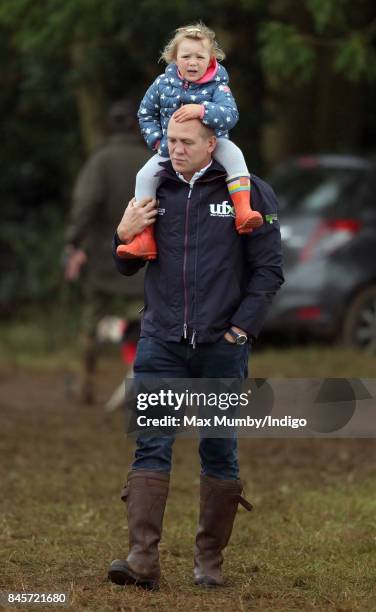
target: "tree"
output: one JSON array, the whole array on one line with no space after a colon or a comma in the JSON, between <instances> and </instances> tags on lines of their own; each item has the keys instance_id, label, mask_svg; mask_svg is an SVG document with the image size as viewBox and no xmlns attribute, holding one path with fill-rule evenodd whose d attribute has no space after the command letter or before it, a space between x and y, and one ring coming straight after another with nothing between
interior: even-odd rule
<instances>
[{"instance_id":1,"label":"tree","mask_svg":"<svg viewBox=\"0 0 376 612\"><path fill-rule=\"evenodd\" d=\"M376 130L375 122L364 123L365 113L361 112L364 101L372 97L373 85L376 78L376 12L373 3L367 0L304 0L300 2L293 0L272 0L268 5L268 17L259 26L260 55L263 68L268 83L265 105L269 113L270 120L264 131L264 157L271 164L290 155L305 151L344 151L362 148L362 135L367 129Z\"/></svg>"},{"instance_id":2,"label":"tree","mask_svg":"<svg viewBox=\"0 0 376 612\"><path fill-rule=\"evenodd\" d=\"M284 79L291 78L300 81L310 81L319 67L320 51L327 52L331 71L340 75L353 82L368 81L373 82L376 78L376 16L375 5L367 0L304 0L298 4L295 0L272 0L270 4L269 19L260 25L259 36L261 47L261 58L265 72L276 82L280 82Z\"/></svg>"}]
</instances>

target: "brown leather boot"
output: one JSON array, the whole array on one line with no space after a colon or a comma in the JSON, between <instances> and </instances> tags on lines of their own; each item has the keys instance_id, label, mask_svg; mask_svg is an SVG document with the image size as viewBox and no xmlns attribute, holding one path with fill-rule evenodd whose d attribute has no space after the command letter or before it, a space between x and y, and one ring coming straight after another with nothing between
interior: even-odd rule
<instances>
[{"instance_id":1,"label":"brown leather boot","mask_svg":"<svg viewBox=\"0 0 376 612\"><path fill-rule=\"evenodd\" d=\"M127 484L122 493L122 498L127 504L127 510L129 545L129 553L126 560L114 560L111 564L107 577L113 582L120 585L131 584L137 585L149 590L157 590L159 586L160 572L158 546L161 536L164 512L169 488L169 474L161 471L133 470L128 475Z\"/></svg>"},{"instance_id":2,"label":"brown leather boot","mask_svg":"<svg viewBox=\"0 0 376 612\"><path fill-rule=\"evenodd\" d=\"M195 584L207 587L214 587L223 584L221 569L223 558L222 552L229 542L237 509L239 503L249 511L252 509L252 505L242 497L243 483L239 480L223 480L201 474L200 485L200 514L196 542L194 562L194 572Z\"/></svg>"}]
</instances>

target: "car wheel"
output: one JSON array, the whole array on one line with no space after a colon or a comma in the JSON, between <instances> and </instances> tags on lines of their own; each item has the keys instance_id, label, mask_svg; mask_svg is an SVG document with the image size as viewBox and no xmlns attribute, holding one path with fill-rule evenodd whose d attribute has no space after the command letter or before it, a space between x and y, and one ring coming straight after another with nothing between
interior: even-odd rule
<instances>
[{"instance_id":1,"label":"car wheel","mask_svg":"<svg viewBox=\"0 0 376 612\"><path fill-rule=\"evenodd\" d=\"M376 284L363 290L358 294L350 305L345 315L342 337L344 343L349 346L354 346L368 351L372 353L376 353Z\"/></svg>"}]
</instances>

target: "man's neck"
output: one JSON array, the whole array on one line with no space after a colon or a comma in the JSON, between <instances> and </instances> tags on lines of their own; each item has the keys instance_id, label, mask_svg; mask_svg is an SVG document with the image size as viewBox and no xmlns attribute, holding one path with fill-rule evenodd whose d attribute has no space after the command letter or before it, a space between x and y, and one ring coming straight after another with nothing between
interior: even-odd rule
<instances>
[{"instance_id":1,"label":"man's neck","mask_svg":"<svg viewBox=\"0 0 376 612\"><path fill-rule=\"evenodd\" d=\"M196 170L194 173L184 174L177 172L176 173L178 177L188 183L194 183L197 179L201 177L211 165L213 161L214 160L210 159L209 163L200 169Z\"/></svg>"}]
</instances>

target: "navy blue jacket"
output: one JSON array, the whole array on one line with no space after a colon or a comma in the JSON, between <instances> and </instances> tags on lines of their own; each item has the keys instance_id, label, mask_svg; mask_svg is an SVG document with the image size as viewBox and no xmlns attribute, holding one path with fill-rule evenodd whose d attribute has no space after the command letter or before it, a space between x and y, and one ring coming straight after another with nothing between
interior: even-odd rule
<instances>
[{"instance_id":1,"label":"navy blue jacket","mask_svg":"<svg viewBox=\"0 0 376 612\"><path fill-rule=\"evenodd\" d=\"M230 326L234 324L256 338L262 327L272 298L283 282L280 230L277 215L277 199L271 187L256 176L251 175L253 208L264 215L264 225L250 234L241 236L236 232L234 224L234 213L225 181L226 172L216 160L193 186L180 180L172 168L171 161L162 163L163 168L159 174L162 179L157 192L158 216L155 225L155 235L158 248L158 260L149 262L145 276L145 306L142 323L141 336L152 336L169 341L180 341L183 335L198 342L216 342ZM124 260L116 256L116 246L120 243L116 233L113 243L113 252L117 268L123 275L132 275L146 263L141 260Z\"/></svg>"}]
</instances>

